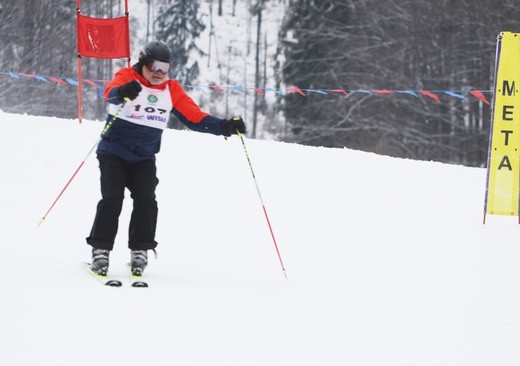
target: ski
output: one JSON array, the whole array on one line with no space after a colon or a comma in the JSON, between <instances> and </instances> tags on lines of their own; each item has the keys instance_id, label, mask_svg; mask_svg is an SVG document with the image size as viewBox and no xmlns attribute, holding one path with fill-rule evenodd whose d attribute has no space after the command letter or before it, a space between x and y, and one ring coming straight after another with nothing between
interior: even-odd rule
<instances>
[{"instance_id":1,"label":"ski","mask_svg":"<svg viewBox=\"0 0 520 366\"><path fill-rule=\"evenodd\" d=\"M132 287L143 288L149 287L147 282L146 282L141 279L143 277L141 276L137 276L139 277L132 276L132 283L131 285Z\"/></svg>"},{"instance_id":2,"label":"ski","mask_svg":"<svg viewBox=\"0 0 520 366\"><path fill-rule=\"evenodd\" d=\"M134 287L142 288L149 287L147 282L143 280L143 276L141 270L139 274L135 272L131 269L130 270L131 281L131 286Z\"/></svg>"},{"instance_id":3,"label":"ski","mask_svg":"<svg viewBox=\"0 0 520 366\"><path fill-rule=\"evenodd\" d=\"M84 267L88 273L90 273L92 277L93 277L101 283L106 286L113 287L120 287L122 286L122 282L118 280L112 279L107 275L101 275L93 271L90 263L84 263Z\"/></svg>"}]
</instances>

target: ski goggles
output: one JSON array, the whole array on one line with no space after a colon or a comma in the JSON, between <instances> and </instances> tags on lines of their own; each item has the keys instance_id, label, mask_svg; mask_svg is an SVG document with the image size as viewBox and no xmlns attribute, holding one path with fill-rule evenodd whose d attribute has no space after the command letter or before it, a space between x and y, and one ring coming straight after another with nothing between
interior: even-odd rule
<instances>
[{"instance_id":1,"label":"ski goggles","mask_svg":"<svg viewBox=\"0 0 520 366\"><path fill-rule=\"evenodd\" d=\"M156 72L164 74L167 74L170 68L170 63L151 59L146 64L147 68L152 72Z\"/></svg>"}]
</instances>

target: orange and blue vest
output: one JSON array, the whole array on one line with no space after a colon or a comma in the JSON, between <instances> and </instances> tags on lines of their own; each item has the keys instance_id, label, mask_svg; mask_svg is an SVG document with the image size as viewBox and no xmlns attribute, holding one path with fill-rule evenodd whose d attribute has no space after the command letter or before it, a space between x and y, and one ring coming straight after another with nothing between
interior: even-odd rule
<instances>
[{"instance_id":1,"label":"orange and blue vest","mask_svg":"<svg viewBox=\"0 0 520 366\"><path fill-rule=\"evenodd\" d=\"M159 152L163 130L166 126L171 112L184 124L192 130L218 135L222 135L221 125L223 120L202 111L197 105L186 93L179 82L171 78L159 85L152 85L138 72L139 65L132 66L120 69L116 74L105 90L104 95L108 103L108 112L106 123L113 121L110 127L102 137L96 152L101 155L112 155L133 163L148 160L155 160L155 155ZM142 90L136 99L123 103L119 93L119 88L126 83L135 79L142 85ZM118 116L114 120L114 116L119 112Z\"/></svg>"}]
</instances>

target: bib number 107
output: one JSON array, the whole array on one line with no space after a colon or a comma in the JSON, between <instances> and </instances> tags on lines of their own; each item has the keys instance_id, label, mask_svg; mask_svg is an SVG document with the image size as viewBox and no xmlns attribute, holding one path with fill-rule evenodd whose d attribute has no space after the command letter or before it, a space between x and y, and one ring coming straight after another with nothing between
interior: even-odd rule
<instances>
[{"instance_id":1,"label":"bib number 107","mask_svg":"<svg viewBox=\"0 0 520 366\"><path fill-rule=\"evenodd\" d=\"M143 109L146 112L152 114L156 114L154 113L159 112L159 114L163 114L167 112L165 109L150 107L152 106L148 106ZM136 112L138 112L140 111L142 106L140 105L135 105L134 108Z\"/></svg>"}]
</instances>

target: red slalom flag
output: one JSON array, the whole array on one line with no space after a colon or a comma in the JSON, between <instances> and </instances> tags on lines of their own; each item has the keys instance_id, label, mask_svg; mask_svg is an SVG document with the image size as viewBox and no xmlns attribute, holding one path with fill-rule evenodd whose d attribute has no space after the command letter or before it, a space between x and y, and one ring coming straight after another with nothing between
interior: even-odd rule
<instances>
[{"instance_id":1,"label":"red slalom flag","mask_svg":"<svg viewBox=\"0 0 520 366\"><path fill-rule=\"evenodd\" d=\"M130 52L128 16L124 16L116 18L92 18L78 13L77 18L77 32L78 54L82 56L88 57L109 59L120 58L130 58Z\"/></svg>"}]
</instances>

